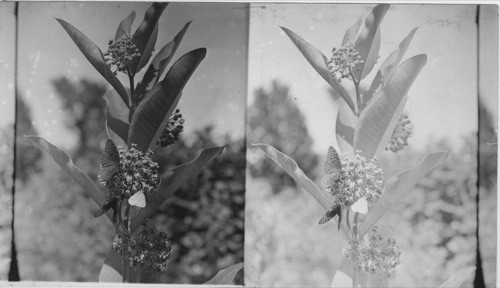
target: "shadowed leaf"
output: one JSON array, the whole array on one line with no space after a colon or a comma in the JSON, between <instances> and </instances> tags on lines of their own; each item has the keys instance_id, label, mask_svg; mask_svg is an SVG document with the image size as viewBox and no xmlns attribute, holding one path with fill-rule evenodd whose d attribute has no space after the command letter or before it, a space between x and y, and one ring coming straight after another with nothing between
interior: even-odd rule
<instances>
[{"instance_id":1,"label":"shadowed leaf","mask_svg":"<svg viewBox=\"0 0 500 288\"><path fill-rule=\"evenodd\" d=\"M100 207L107 202L105 194L99 190L92 180L81 170L75 166L72 160L69 155L65 152L41 137L35 136L24 136L29 139L40 149L48 154L74 181L82 187L97 204ZM112 219L112 211L105 213L111 221Z\"/></svg>"},{"instance_id":2,"label":"shadowed leaf","mask_svg":"<svg viewBox=\"0 0 500 288\"><path fill-rule=\"evenodd\" d=\"M105 61L102 53L100 49L84 34L72 25L61 19L56 18L57 20L63 27L75 43L80 50L88 60L95 68L111 85L118 93L124 102L128 105L128 95L125 89L121 83L111 70L110 70Z\"/></svg>"},{"instance_id":3,"label":"shadowed leaf","mask_svg":"<svg viewBox=\"0 0 500 288\"><path fill-rule=\"evenodd\" d=\"M141 69L140 64L144 62L143 66L147 63L151 56L152 51L147 51L146 48L147 47L151 37L154 37L154 42L156 42L156 37L154 36L155 28L157 32L157 25L158 21L168 4L169 3L165 2L160 3L153 3L147 10L145 14L144 19L140 26L137 29L132 37L132 41L136 46L138 48L141 55L141 59L136 63L132 64L130 70L136 73ZM154 48L154 43L152 45Z\"/></svg>"},{"instance_id":4,"label":"shadowed leaf","mask_svg":"<svg viewBox=\"0 0 500 288\"><path fill-rule=\"evenodd\" d=\"M389 8L389 4L380 4L375 7L365 20L365 25L354 46L354 49L361 55L364 60L364 62L358 65L354 74L356 79L362 79L372 71L377 59L380 46L380 37L379 26L382 20Z\"/></svg>"},{"instance_id":5,"label":"shadowed leaf","mask_svg":"<svg viewBox=\"0 0 500 288\"><path fill-rule=\"evenodd\" d=\"M135 11L132 11L125 19L121 21L117 29L117 31L115 37L115 42L119 40L122 36L131 34L131 26L133 23L135 19L136 15Z\"/></svg>"},{"instance_id":6,"label":"shadowed leaf","mask_svg":"<svg viewBox=\"0 0 500 288\"><path fill-rule=\"evenodd\" d=\"M205 283L203 284L206 285L228 285L232 284L234 279L236 275L243 267L243 263L238 263L226 268L221 270L211 279Z\"/></svg>"},{"instance_id":7,"label":"shadowed leaf","mask_svg":"<svg viewBox=\"0 0 500 288\"><path fill-rule=\"evenodd\" d=\"M354 25L347 29L342 42L342 46L346 45L347 43L354 42L356 41L357 35L362 23L363 23L363 19L360 17L356 22Z\"/></svg>"},{"instance_id":8,"label":"shadowed leaf","mask_svg":"<svg viewBox=\"0 0 500 288\"><path fill-rule=\"evenodd\" d=\"M158 25L159 24L155 25L152 33L142 54L137 66L136 71L139 71L146 66L146 65L149 61L151 57L155 47L158 35Z\"/></svg>"},{"instance_id":9,"label":"shadowed leaf","mask_svg":"<svg viewBox=\"0 0 500 288\"><path fill-rule=\"evenodd\" d=\"M116 91L111 89L106 92L103 97L107 103L106 108L106 123L108 130L108 135L118 146L127 144L128 131L129 127L128 123L129 111L128 107L121 101ZM115 135L121 139L116 139ZM111 129L111 133L109 133Z\"/></svg>"},{"instance_id":10,"label":"shadowed leaf","mask_svg":"<svg viewBox=\"0 0 500 288\"><path fill-rule=\"evenodd\" d=\"M449 154L449 151L444 151L442 152L437 152L428 154L424 158L416 167L402 172L388 179L384 187L382 195L368 213L367 217L363 223L359 227L358 232L361 237L367 233L372 227L384 214L410 191L421 178L438 165L444 162L447 158Z\"/></svg>"},{"instance_id":11,"label":"shadowed leaf","mask_svg":"<svg viewBox=\"0 0 500 288\"><path fill-rule=\"evenodd\" d=\"M347 106L344 101L337 101L338 110L337 114L337 118L335 126L336 137L337 143L341 152L348 153L352 153L353 148L354 128L358 119Z\"/></svg>"},{"instance_id":12,"label":"shadowed leaf","mask_svg":"<svg viewBox=\"0 0 500 288\"><path fill-rule=\"evenodd\" d=\"M383 77L384 81L384 86L386 85L395 70L398 66L408 47L415 33L418 28L414 28L405 38L399 45L397 49L390 54L382 64L380 67L380 71Z\"/></svg>"},{"instance_id":13,"label":"shadowed leaf","mask_svg":"<svg viewBox=\"0 0 500 288\"><path fill-rule=\"evenodd\" d=\"M406 96L411 86L424 65L427 59L426 55L423 54L412 57L400 65L386 86L379 90L363 111L360 116L357 122L354 137L354 150L360 150L363 156L367 158L371 158L380 154L385 148L389 140L403 110L407 100Z\"/></svg>"},{"instance_id":14,"label":"shadowed leaf","mask_svg":"<svg viewBox=\"0 0 500 288\"><path fill-rule=\"evenodd\" d=\"M185 33L191 22L188 22L179 33L175 36L173 40L167 44L156 54L148 68L142 80L138 85L136 91L140 100L143 97L151 84L154 80L154 84L158 82L165 69L170 62L180 44L181 41Z\"/></svg>"},{"instance_id":15,"label":"shadowed leaf","mask_svg":"<svg viewBox=\"0 0 500 288\"><path fill-rule=\"evenodd\" d=\"M190 162L177 167L166 172L161 178L159 186L156 192L147 198L147 206L139 212L137 216L132 219L131 226L131 230L133 231L152 214L156 211L159 206L163 204L166 200L190 178L200 172L204 165L221 155L225 147L212 147L203 150L200 155Z\"/></svg>"},{"instance_id":16,"label":"shadowed leaf","mask_svg":"<svg viewBox=\"0 0 500 288\"><path fill-rule=\"evenodd\" d=\"M310 178L305 175L303 171L299 168L297 164L293 159L281 152L277 150L270 145L264 144L253 144L251 145L260 148L265 154L265 155L271 159L293 178L300 187L308 192L323 207L325 211L329 211L333 204L333 201L330 200L324 190L320 189ZM341 224L341 229L347 236L347 228L344 221ZM332 220L338 225L337 218Z\"/></svg>"},{"instance_id":17,"label":"shadowed leaf","mask_svg":"<svg viewBox=\"0 0 500 288\"><path fill-rule=\"evenodd\" d=\"M330 72L327 65L327 58L317 49L302 38L290 30L284 27L281 27L288 36L307 60L320 75L327 81L337 94L344 99L353 112L355 109L354 104L349 94L345 89L337 80Z\"/></svg>"},{"instance_id":18,"label":"shadowed leaf","mask_svg":"<svg viewBox=\"0 0 500 288\"><path fill-rule=\"evenodd\" d=\"M129 148L131 143L137 144L137 149L144 152L151 148L157 141L171 114L173 113L180 98L182 90L193 73L207 53L205 48L200 48L187 53L174 63L162 81L156 84L150 92L142 100L134 113L130 122L130 127L128 137Z\"/></svg>"}]
</instances>

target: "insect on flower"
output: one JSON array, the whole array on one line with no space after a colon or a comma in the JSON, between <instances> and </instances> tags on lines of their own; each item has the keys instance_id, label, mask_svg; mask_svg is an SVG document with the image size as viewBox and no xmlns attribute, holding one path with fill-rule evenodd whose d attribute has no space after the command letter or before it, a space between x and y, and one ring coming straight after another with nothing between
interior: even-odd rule
<instances>
[{"instance_id":1,"label":"insect on flower","mask_svg":"<svg viewBox=\"0 0 500 288\"><path fill-rule=\"evenodd\" d=\"M342 163L338 154L334 148L330 146L327 154L327 158L324 167L324 171L325 175L323 179L323 184L324 188L329 190L333 189L335 182L339 181L342 167ZM338 229L340 230L341 217L342 217L341 205L337 204L330 208L323 217L319 220L318 224L321 225L326 223L330 220L337 215L339 216Z\"/></svg>"},{"instance_id":2,"label":"insect on flower","mask_svg":"<svg viewBox=\"0 0 500 288\"><path fill-rule=\"evenodd\" d=\"M110 138L106 142L104 151L101 157L100 164L100 170L98 176L99 179L103 184L105 188L109 188L110 184L113 179L120 171L120 160L119 153L118 149L115 144ZM108 193L108 201L95 213L95 217L99 217L106 213L109 209L113 208L114 212L113 217L114 224L117 220L117 213L118 199L115 197L109 197L110 193Z\"/></svg>"}]
</instances>

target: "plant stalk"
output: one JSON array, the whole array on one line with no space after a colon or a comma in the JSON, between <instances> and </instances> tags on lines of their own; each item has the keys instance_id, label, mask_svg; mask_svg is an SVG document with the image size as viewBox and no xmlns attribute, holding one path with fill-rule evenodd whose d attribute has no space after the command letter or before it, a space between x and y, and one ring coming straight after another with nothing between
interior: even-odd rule
<instances>
[{"instance_id":1,"label":"plant stalk","mask_svg":"<svg viewBox=\"0 0 500 288\"><path fill-rule=\"evenodd\" d=\"M355 113L358 117L361 114L362 108L361 96L359 88L359 82L357 81L352 73L350 73L352 80L354 84L356 93L357 107L357 114Z\"/></svg>"}]
</instances>

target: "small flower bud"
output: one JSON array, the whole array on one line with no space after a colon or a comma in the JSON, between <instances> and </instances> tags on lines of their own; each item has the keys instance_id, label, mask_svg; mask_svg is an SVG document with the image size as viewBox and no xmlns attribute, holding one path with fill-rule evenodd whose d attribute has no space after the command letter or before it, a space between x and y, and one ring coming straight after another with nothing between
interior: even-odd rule
<instances>
[{"instance_id":1,"label":"small flower bud","mask_svg":"<svg viewBox=\"0 0 500 288\"><path fill-rule=\"evenodd\" d=\"M180 134L183 130L183 125L185 121L182 117L182 114L180 114L180 110L176 109L173 115L171 116L158 141L157 144L163 147L166 147L172 144L178 140Z\"/></svg>"},{"instance_id":2,"label":"small flower bud","mask_svg":"<svg viewBox=\"0 0 500 288\"><path fill-rule=\"evenodd\" d=\"M141 56L138 49L132 41L132 35L124 35L114 43L111 39L108 44L108 51L104 53L106 64L110 67L108 68L116 67L115 74L118 72L127 73L131 64L135 62L139 61Z\"/></svg>"},{"instance_id":3,"label":"small flower bud","mask_svg":"<svg viewBox=\"0 0 500 288\"><path fill-rule=\"evenodd\" d=\"M398 122L385 149L385 151L390 150L395 153L404 149L408 144L408 138L412 137L413 131L413 126L411 122L407 113L403 113L400 117Z\"/></svg>"},{"instance_id":4,"label":"small flower bud","mask_svg":"<svg viewBox=\"0 0 500 288\"><path fill-rule=\"evenodd\" d=\"M354 48L354 44L355 43L351 42L339 48L332 48L332 56L328 62L328 67L332 76L336 77L340 83L343 78L349 78L351 74L359 69L358 65L364 63L362 56Z\"/></svg>"}]
</instances>

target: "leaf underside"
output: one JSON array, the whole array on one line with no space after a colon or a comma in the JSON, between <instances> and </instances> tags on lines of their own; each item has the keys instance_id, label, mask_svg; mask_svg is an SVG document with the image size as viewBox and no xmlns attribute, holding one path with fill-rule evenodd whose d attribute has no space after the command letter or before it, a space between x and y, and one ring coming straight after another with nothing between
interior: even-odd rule
<instances>
[{"instance_id":1,"label":"leaf underside","mask_svg":"<svg viewBox=\"0 0 500 288\"><path fill-rule=\"evenodd\" d=\"M232 284L234 279L236 275L243 267L243 263L238 263L231 266L221 270L212 278L203 285L228 285Z\"/></svg>"}]
</instances>

